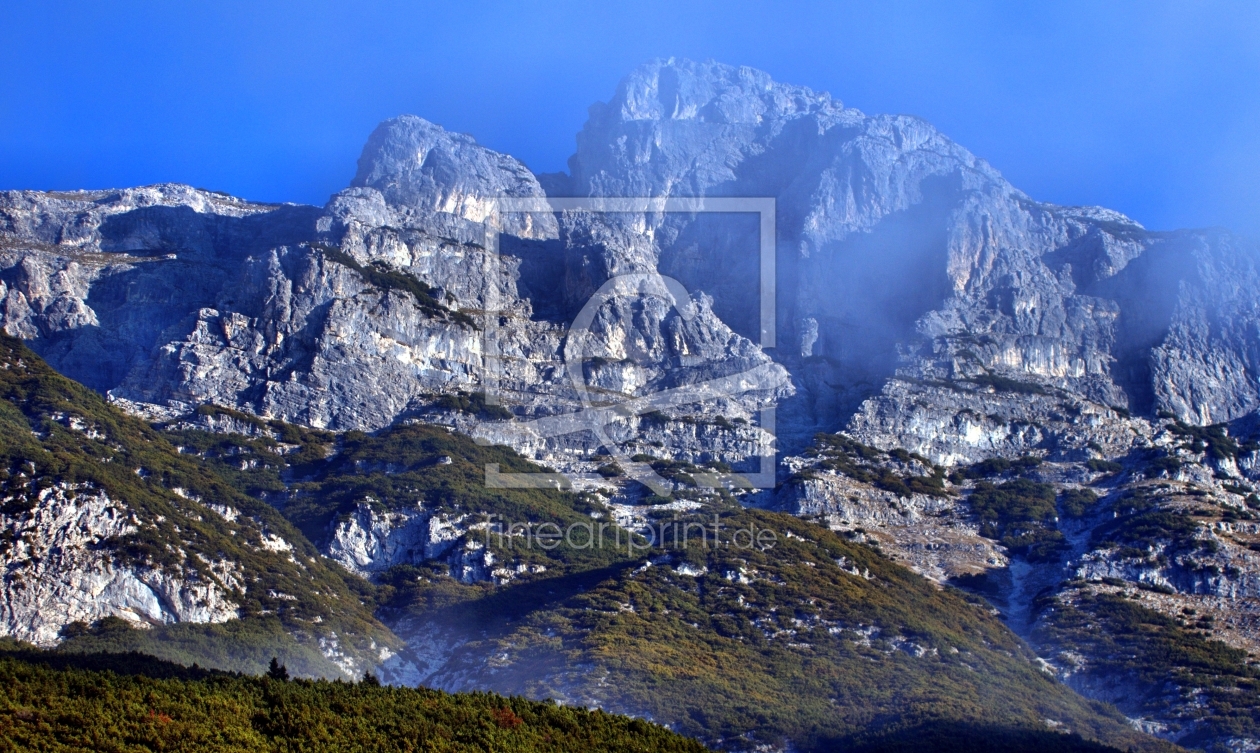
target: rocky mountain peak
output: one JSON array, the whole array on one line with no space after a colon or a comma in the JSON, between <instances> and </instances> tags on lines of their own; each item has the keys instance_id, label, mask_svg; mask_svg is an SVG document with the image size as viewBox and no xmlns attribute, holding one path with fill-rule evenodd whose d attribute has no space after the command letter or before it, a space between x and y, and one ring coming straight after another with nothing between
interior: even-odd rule
<instances>
[{"instance_id":1,"label":"rocky mountain peak","mask_svg":"<svg viewBox=\"0 0 1260 753\"><path fill-rule=\"evenodd\" d=\"M358 169L351 187L377 190L388 205L424 213L448 213L473 222L486 222L493 212L493 201L496 197L541 198L545 195L537 180L524 164L513 158L478 145L471 136L452 132L415 115L404 115L383 122L371 134L358 161ZM555 233L555 222L549 215L515 215L504 218L503 230L523 237L546 237Z\"/></svg>"},{"instance_id":2,"label":"rocky mountain peak","mask_svg":"<svg viewBox=\"0 0 1260 753\"><path fill-rule=\"evenodd\" d=\"M745 123L757 124L768 118L781 118L813 112L845 109L826 92L815 92L807 87L777 83L767 73L747 66L731 66L712 61L698 62L683 58L655 59L639 67L621 82L613 99L606 105L595 108L622 121L645 120L695 120L730 124Z\"/></svg>"},{"instance_id":3,"label":"rocky mountain peak","mask_svg":"<svg viewBox=\"0 0 1260 753\"><path fill-rule=\"evenodd\" d=\"M767 73L750 68L672 58L648 62L623 79L609 102L596 104L578 137L576 153L569 159L570 177L545 176L548 191L591 196L771 196L777 198L781 241L805 254L816 253L830 242L873 229L884 218L949 193L943 200L956 202L961 191L982 191L1001 197L1023 197L996 170L919 118L905 115L869 116L824 92L774 81Z\"/></svg>"},{"instance_id":4,"label":"rocky mountain peak","mask_svg":"<svg viewBox=\"0 0 1260 753\"><path fill-rule=\"evenodd\" d=\"M919 117L866 115L810 88L782 84L754 69L668 58L634 70L584 124L568 175L536 177L520 162L414 115L384 121L369 138L352 185L322 208L256 204L182 186L76 193L0 192L0 325L62 372L180 433L179 447L155 444L143 423L130 422L131 445L100 442L123 417L83 389L62 409L0 416L9 458L43 458L39 478L13 465L0 519L14 545L0 553L11 574L0 600L0 632L55 643L66 626L124 612L162 625L240 619L329 593L316 553L405 593L434 577L528 587L534 575L578 586L583 614L635 619L713 610L760 647L792 636L780 655L882 660L895 651L966 678L1014 676L973 669L993 640L961 652L954 628L937 643L883 629L904 617L812 608L844 578L871 594L911 594L909 582L857 543L877 541L924 575L987 590L1017 629L1071 632L1063 619L1035 614L1050 593L1061 617L1146 600L1169 633L1180 624L1192 655L1216 613L1238 652L1260 647L1260 429L1260 246L1218 231L1149 232L1116 211L1039 203ZM540 511L639 530L679 513L724 510L731 500L807 515L848 534L823 546L803 521L766 560L658 559L624 573L625 592L668 594L669 610L637 612L620 585L593 609L594 584L569 580L573 558L512 560L479 537L479 512ZM403 599L387 609L412 651L397 677L522 694L557 687L572 706L624 702L569 677L519 673L469 669L482 648L510 644L436 631ZM494 216L498 197L773 197L774 243L763 243L764 218L749 212L542 212ZM727 588L786 583L784 564L797 573L839 568L812 592L809 611L786 599L759 612ZM192 555L166 570L101 554L97 542L144 535ZM502 446L569 476L575 495L503 497L501 480L536 471ZM652 681L649 702L623 708L664 721L693 694L746 718L739 700ZM1065 677L1111 677L1087 662L1131 650L1052 637ZM331 609L305 625L322 658L352 675L345 627L334 644ZM1202 704L1135 708L1139 723L1187 737ZM196 456L283 506L293 529L259 498L197 480ZM67 452L107 470L94 487L65 485L53 464ZM775 338L763 337L764 260L774 253ZM1254 691L1253 667L1236 657L1237 686ZM716 600L692 602L690 582L701 576ZM605 689L632 686L578 664ZM902 605L955 596L920 583L922 597ZM24 396L15 359L0 375ZM202 429L242 433L223 448ZM1230 749L1255 750L1260 722L1244 741ZM371 639L356 655L386 660ZM849 697L821 685L807 698ZM775 491L746 489L753 473ZM760 462L777 452L777 477ZM251 572L278 587L257 588Z\"/></svg>"},{"instance_id":5,"label":"rocky mountain peak","mask_svg":"<svg viewBox=\"0 0 1260 753\"><path fill-rule=\"evenodd\" d=\"M703 195L715 193L714 187L737 180L738 167L748 156L765 151L766 142L788 123L817 115L829 120L862 118L856 110L848 110L825 93L817 93L805 87L775 83L767 73L747 67L671 58L649 61L626 77L608 102L592 105L589 120L577 137L577 153L569 160L571 183L566 189L580 195Z\"/></svg>"}]
</instances>

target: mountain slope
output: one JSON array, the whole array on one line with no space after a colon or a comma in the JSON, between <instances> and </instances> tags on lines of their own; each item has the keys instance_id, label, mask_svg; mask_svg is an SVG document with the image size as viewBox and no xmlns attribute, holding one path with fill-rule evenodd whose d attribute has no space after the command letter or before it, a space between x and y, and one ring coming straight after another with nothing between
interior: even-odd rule
<instances>
[{"instance_id":1,"label":"mountain slope","mask_svg":"<svg viewBox=\"0 0 1260 753\"><path fill-rule=\"evenodd\" d=\"M671 515L663 519L676 532L691 523L689 547L668 545L603 568L535 578L498 587L456 586L409 568L392 573L396 595L381 614L398 633L429 653L424 683L448 689L483 687L642 715L720 747L741 751L760 744L779 750L822 751L898 736L911 728L971 727L968 746L998 730L1069 731L1119 746L1158 749L1160 745L1131 731L1121 716L1085 701L1044 674L1025 647L977 601L968 602L834 534L789 516L733 510L718 514ZM748 531L771 531L776 542L765 550L741 548ZM697 530L705 523L709 528L707 548Z\"/></svg>"},{"instance_id":2,"label":"mountain slope","mask_svg":"<svg viewBox=\"0 0 1260 753\"><path fill-rule=\"evenodd\" d=\"M1243 747L1260 736L1260 704L1255 693L1257 638L1257 510L1260 506L1253 469L1258 437L1247 423L1195 428L1168 416L1149 422L1097 404L1073 423L1079 448L1035 447L1022 457L992 459L948 471L905 449L883 451L842 435L821 435L808 455L787 459L795 472L780 491L784 507L879 548L884 554L938 580L969 588L1000 608L1009 626L1026 637L1062 681L1086 695L1114 703L1144 729L1195 748ZM1047 392L1022 399L1053 404L1064 397ZM993 396L990 410L1000 410L1010 397Z\"/></svg>"},{"instance_id":3,"label":"mountain slope","mask_svg":"<svg viewBox=\"0 0 1260 753\"><path fill-rule=\"evenodd\" d=\"M332 455L304 450L282 452L266 434L284 432L284 426L212 406L166 428L184 449L243 487L270 498L325 554L379 584L379 616L408 646L382 668L387 681L458 691L485 689L644 716L722 748L824 750L836 745L891 745L907 736L936 735L963 749L981 740L1024 739L1030 749L1070 744L1064 729L1121 747L1159 749L1159 743L1133 732L1115 712L1085 701L1053 680L982 602L940 587L823 528L780 513L745 511L728 498L706 497L634 505L598 494L541 489L495 489L484 486L484 465L495 462L505 473L538 470L504 447L485 447L440 426L402 425L374 434L346 433ZM255 434L209 433L208 427Z\"/></svg>"},{"instance_id":4,"label":"mountain slope","mask_svg":"<svg viewBox=\"0 0 1260 753\"><path fill-rule=\"evenodd\" d=\"M318 551L381 585L389 621L410 643L389 665L399 678L498 683L490 644L547 642L557 692L599 696L555 667L600 666L587 649L568 648L549 623L498 636L426 633L432 612L551 579L596 593L630 592L640 560L618 553L502 547L476 519L487 512L564 526L588 519L639 531L661 516L742 502L807 516L934 578L982 593L1063 679L1093 697L1118 702L1140 727L1200 746L1254 747L1260 736L1250 691L1260 594L1256 587L1257 432L1260 247L1222 231L1152 232L1109 209L1050 206L1022 193L983 161L918 118L864 114L830 97L747 68L672 59L642 65L590 113L567 175L531 176L521 163L413 116L387 121L368 139L354 183L322 208L262 205L176 185L71 194L8 192L0 196L0 297L4 328L119 405L165 422L209 474L276 504ZM14 508L13 532L60 531L85 508L130 570L116 582L117 602L154 619L225 619L248 606L217 574L186 571L149 589L157 559L193 524L158 506L146 528L116 516L94 487L77 502L54 481ZM760 347L760 232L749 216L693 212L535 213L493 218L495 196L541 199L546 196L767 197L776 200L776 348ZM446 425L569 474L577 494L484 489L485 464L531 473L524 459L412 421ZM760 697L784 701L769 729L792 739L855 738L857 726L814 726L794 687L775 686ZM708 487L718 473L753 471L775 449L784 454L776 490L750 490L738 474ZM73 628L70 644L110 645L176 629L121 632L105 623ZM51 571L123 572L76 543L85 564L21 559L30 578ZM675 605L706 614L721 604L656 583ZM538 614L578 636L605 628L547 608ZM727 742L740 726L706 704L704 729ZM962 696L994 698L991 687L967 686L946 666L942 681ZM179 509L175 486L127 479ZM276 626L298 607L258 601ZM1018 702L1001 713L1026 724L1036 715ZM41 442L72 434L27 423ZM33 603L20 603L15 623L40 619ZM656 713L649 693L630 694L642 713ZM1113 653L1163 646L1127 664ZM696 697L730 699L708 686L690 685ZM850 661L841 638L827 661ZM490 599L484 609L512 611L513 602ZM626 663L627 678L656 676ZM226 426L248 437L207 435ZM588 302L586 327L571 326Z\"/></svg>"},{"instance_id":5,"label":"mountain slope","mask_svg":"<svg viewBox=\"0 0 1260 753\"><path fill-rule=\"evenodd\" d=\"M198 461L182 455L160 432L106 404L99 395L61 376L17 340L0 335L0 456L4 483L0 522L5 531L3 549L4 577L0 627L6 635L48 646L64 638L86 647L107 639L176 659L258 670L276 653L292 655L291 666L305 674L354 675L382 660L398 643L363 604L364 588L321 560L317 551L269 505L243 494ZM108 617L104 631L90 626Z\"/></svg>"},{"instance_id":6,"label":"mountain slope","mask_svg":"<svg viewBox=\"0 0 1260 753\"><path fill-rule=\"evenodd\" d=\"M241 489L269 500L329 558L363 578L373 579L397 565L428 565L445 569L455 579L466 582L503 582L523 574L549 572L571 567L599 568L618 558L617 551L561 548L513 551L488 533L487 525L510 521L537 526L546 520L563 527L598 517L606 520L606 508L598 495L545 489L497 489L485 484L486 465L493 464L505 473L544 472L507 447L482 445L446 427L415 423L399 425L373 434L350 432L337 436L335 446L321 443L330 435L307 433L306 442L295 446L273 440L302 431L278 421L266 421L215 406L203 406L194 416L166 425L166 431L182 448ZM607 535L625 537L631 534L610 522ZM253 436L223 432L231 429L252 431Z\"/></svg>"}]
</instances>

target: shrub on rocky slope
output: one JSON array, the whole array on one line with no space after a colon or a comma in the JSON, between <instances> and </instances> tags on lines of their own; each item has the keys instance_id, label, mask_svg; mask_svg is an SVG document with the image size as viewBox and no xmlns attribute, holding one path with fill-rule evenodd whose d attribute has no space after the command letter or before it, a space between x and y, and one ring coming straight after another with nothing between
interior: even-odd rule
<instances>
[{"instance_id":1,"label":"shrub on rocky slope","mask_svg":"<svg viewBox=\"0 0 1260 753\"><path fill-rule=\"evenodd\" d=\"M979 602L942 589L838 535L789 515L745 510L720 496L637 509L566 491L487 489L483 466L496 461L505 471L535 469L506 448L484 447L444 428L418 425L336 436L209 408L162 433L119 413L94 394L57 375L17 342L7 341L4 413L16 429L8 434L14 526L44 508L37 491L60 483L89 484L107 494L143 537L102 539L91 572L181 572L211 555L241 563L242 587L228 591L242 613L219 624L181 620L143 630L122 618L66 621L60 655L101 650L145 652L187 662L261 670L273 651L305 673L322 674L315 665L357 656L368 666L366 648L399 644L367 611L370 604L409 646L387 663L391 678L457 690L491 690L641 715L729 750L765 745L810 750L867 745L891 749L920 734L963 749L981 740L1021 740L1033 749L1090 748L1061 730L1128 747L1158 748L1158 743L1131 730L1115 712L1089 703L1044 675L1022 644ZM320 555L348 554L349 524L375 537L365 553L385 560L369 582L340 571ZM594 526L617 544L594 548L565 535L542 547L535 534L548 523L565 532L580 523ZM397 515L424 516L425 545L395 546L414 532ZM535 532L498 535L498 526L516 522ZM74 580L75 572L48 571L49 582ZM276 502L291 522L246 491ZM243 433L219 434L203 431L216 423ZM475 527L493 512L497 528ZM483 567L467 569L471 555L483 556ZM310 724L283 727L300 736ZM123 617L129 605L111 605Z\"/></svg>"},{"instance_id":2,"label":"shrub on rocky slope","mask_svg":"<svg viewBox=\"0 0 1260 753\"><path fill-rule=\"evenodd\" d=\"M0 551L4 567L0 633L47 645L68 637L71 645L142 650L177 661L197 661L227 668L261 671L270 655L288 656L294 669L310 675L354 675L377 663L398 642L370 613L370 587L328 563L308 541L271 506L240 491L201 460L181 453L161 432L107 404L99 395L59 375L17 340L0 335L0 529L5 533ZM92 624L109 617L121 618L121 623ZM118 630L128 625L148 630Z\"/></svg>"}]
</instances>

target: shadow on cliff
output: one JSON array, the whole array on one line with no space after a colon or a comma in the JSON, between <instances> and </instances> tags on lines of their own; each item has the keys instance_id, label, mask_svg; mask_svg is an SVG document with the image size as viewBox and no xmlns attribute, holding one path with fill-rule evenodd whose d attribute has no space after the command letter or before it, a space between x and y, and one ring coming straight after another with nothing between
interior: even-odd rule
<instances>
[{"instance_id":1,"label":"shadow on cliff","mask_svg":"<svg viewBox=\"0 0 1260 753\"><path fill-rule=\"evenodd\" d=\"M506 234L500 234L499 249L503 256L516 260L518 265L516 283L518 295L529 300L533 310L533 318L567 326L577 314L584 302L575 300L566 283L565 243L562 239L540 240L526 239Z\"/></svg>"},{"instance_id":2,"label":"shadow on cliff","mask_svg":"<svg viewBox=\"0 0 1260 753\"><path fill-rule=\"evenodd\" d=\"M1071 246L1046 256L1045 261L1050 266L1072 263L1072 277L1079 293L1115 301L1120 308L1115 327L1112 378L1128 397L1130 411L1149 416L1156 408L1152 369L1152 350L1166 338L1170 330L1183 282L1198 280L1197 263L1193 250L1201 234L1191 231L1170 233L1138 233L1138 240L1145 245L1144 251L1113 275L1099 280L1097 256L1104 253L1096 236L1087 236Z\"/></svg>"},{"instance_id":3,"label":"shadow on cliff","mask_svg":"<svg viewBox=\"0 0 1260 753\"><path fill-rule=\"evenodd\" d=\"M615 579L626 570L642 564L638 558L600 567L497 589L480 598L443 606L440 597L433 600L425 611L426 620L451 630L463 631L481 636L488 632L492 634L514 622L524 619L535 612L552 610L561 607L568 601L606 581ZM381 616L386 618L415 608L411 604L387 605L381 608Z\"/></svg>"},{"instance_id":4,"label":"shadow on cliff","mask_svg":"<svg viewBox=\"0 0 1260 753\"><path fill-rule=\"evenodd\" d=\"M186 335L199 309L218 306L224 289L239 273L243 259L275 247L310 240L315 236L315 223L322 211L316 207L284 205L271 211L240 217L199 213L188 207L146 207L108 217L101 225L102 251L126 254L134 259L128 267L108 269L92 284L86 303L96 313L98 325L67 330L30 342L31 347L63 374L103 393L119 385L137 364L148 359L155 348L172 339Z\"/></svg>"},{"instance_id":5,"label":"shadow on cliff","mask_svg":"<svg viewBox=\"0 0 1260 753\"><path fill-rule=\"evenodd\" d=\"M703 189L706 196L776 198L776 347L767 352L794 375L799 394L780 405L781 451L788 451L815 432L839 430L866 397L879 390L899 365L903 350L917 347L916 325L922 316L941 307L953 292L947 270L949 221L966 196L960 172L926 178L917 186L922 199L905 209L887 214L867 230L850 232L841 239L818 243L800 233L814 221L800 213L815 204L813 197L827 171L850 170L846 178L861 200L879 181L858 159L839 164L819 160L818 138L842 142L853 134L842 127L823 136L803 122L788 128L769 150L745 158L732 180ZM653 242L659 250L658 271L679 280L693 295L703 292L713 297L713 310L724 323L753 342L760 342L761 259L759 218L756 213L667 214L655 228ZM518 289L534 303L535 317L566 324L592 291L607 278L610 262L597 246L578 250L560 241L510 241L501 248L520 260ZM548 190L565 191L570 187L557 178ZM685 185L671 195L690 195ZM823 218L838 226L839 218Z\"/></svg>"},{"instance_id":6,"label":"shadow on cliff","mask_svg":"<svg viewBox=\"0 0 1260 753\"><path fill-rule=\"evenodd\" d=\"M949 217L960 204L963 192L958 174L924 181L922 202L886 216L868 232L857 232L805 254L796 252L793 244L781 243L779 257L779 346L774 357L792 371L799 392L779 408L787 443L806 441L815 431L839 431L865 398L879 391L900 365L903 354L921 347L916 325L923 315L942 307L953 291L947 271Z\"/></svg>"}]
</instances>

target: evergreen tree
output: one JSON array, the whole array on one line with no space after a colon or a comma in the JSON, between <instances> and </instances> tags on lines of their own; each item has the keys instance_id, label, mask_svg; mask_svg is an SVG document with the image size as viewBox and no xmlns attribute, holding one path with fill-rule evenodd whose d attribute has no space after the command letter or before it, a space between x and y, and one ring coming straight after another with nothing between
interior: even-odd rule
<instances>
[{"instance_id":1,"label":"evergreen tree","mask_svg":"<svg viewBox=\"0 0 1260 753\"><path fill-rule=\"evenodd\" d=\"M289 674L286 666L279 663L277 657L272 657L267 674L269 678L280 681L285 681L289 680Z\"/></svg>"}]
</instances>

